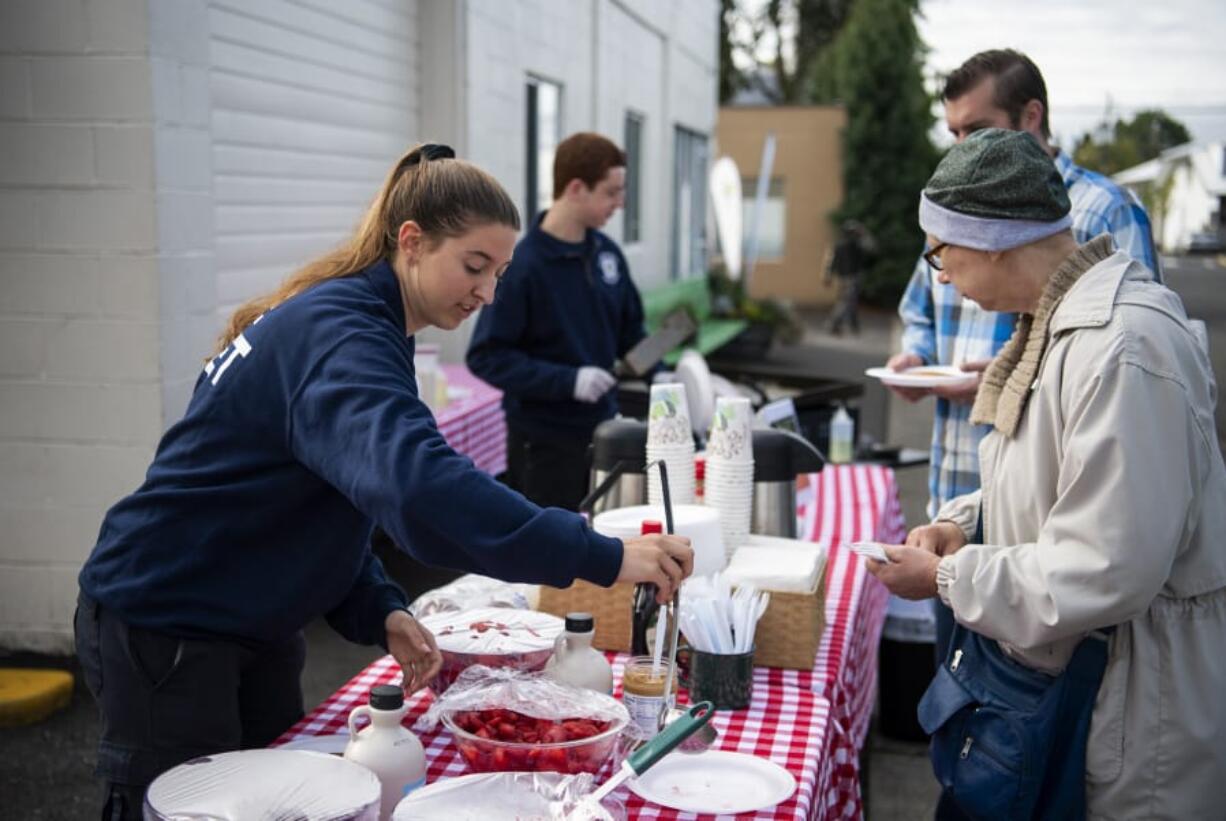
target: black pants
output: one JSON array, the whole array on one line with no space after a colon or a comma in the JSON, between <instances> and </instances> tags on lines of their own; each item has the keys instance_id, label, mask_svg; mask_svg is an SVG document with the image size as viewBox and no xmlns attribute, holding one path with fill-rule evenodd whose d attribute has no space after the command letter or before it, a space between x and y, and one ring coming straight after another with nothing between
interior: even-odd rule
<instances>
[{"instance_id":1,"label":"black pants","mask_svg":"<svg viewBox=\"0 0 1226 821\"><path fill-rule=\"evenodd\" d=\"M859 283L857 278L840 278L840 292L835 309L830 319L829 328L832 333L841 333L844 324L848 325L855 334L859 332L858 308L859 298Z\"/></svg>"},{"instance_id":2,"label":"black pants","mask_svg":"<svg viewBox=\"0 0 1226 821\"><path fill-rule=\"evenodd\" d=\"M507 445L507 480L509 485L537 504L544 507L558 507L575 511L588 490L591 462L589 447L590 438L550 437L528 436L508 426Z\"/></svg>"},{"instance_id":3,"label":"black pants","mask_svg":"<svg viewBox=\"0 0 1226 821\"><path fill-rule=\"evenodd\" d=\"M210 753L267 746L304 714L300 678L305 658L305 641L301 633L283 641L253 646L228 641L184 639L128 625L81 593L74 622L77 653L86 684L98 703L102 722L96 773L106 784L102 819L141 819L145 788L157 775L185 761Z\"/></svg>"}]
</instances>

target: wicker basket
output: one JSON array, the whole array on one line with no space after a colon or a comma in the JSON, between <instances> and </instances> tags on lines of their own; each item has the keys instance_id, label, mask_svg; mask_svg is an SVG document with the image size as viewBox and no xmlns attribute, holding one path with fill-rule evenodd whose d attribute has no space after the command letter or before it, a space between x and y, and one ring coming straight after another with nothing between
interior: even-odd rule
<instances>
[{"instance_id":1,"label":"wicker basket","mask_svg":"<svg viewBox=\"0 0 1226 821\"><path fill-rule=\"evenodd\" d=\"M570 612L590 612L594 618L595 633L592 646L605 651L630 652L632 636L633 600L635 585L627 582L619 583L607 588L584 581L577 581L569 587L562 589L541 584L538 610L564 618Z\"/></svg>"},{"instance_id":2,"label":"wicker basket","mask_svg":"<svg viewBox=\"0 0 1226 821\"><path fill-rule=\"evenodd\" d=\"M814 590L806 594L770 591L771 601L756 628L754 661L755 665L804 670L813 669L824 626L825 567L823 567ZM606 588L583 581L578 581L564 590L542 584L537 609L564 618L569 612L590 612L595 620L594 646L601 650L627 652L631 650L634 584L622 583Z\"/></svg>"},{"instance_id":3,"label":"wicker basket","mask_svg":"<svg viewBox=\"0 0 1226 821\"><path fill-rule=\"evenodd\" d=\"M799 593L770 591L770 603L756 627L754 665L811 671L814 666L825 624L824 617L825 567L823 567L814 590L808 593Z\"/></svg>"}]
</instances>

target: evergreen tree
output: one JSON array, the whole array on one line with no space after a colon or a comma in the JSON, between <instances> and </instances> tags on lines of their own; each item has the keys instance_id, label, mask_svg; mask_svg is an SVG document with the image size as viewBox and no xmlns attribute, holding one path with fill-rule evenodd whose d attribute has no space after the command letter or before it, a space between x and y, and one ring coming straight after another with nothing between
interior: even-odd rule
<instances>
[{"instance_id":1,"label":"evergreen tree","mask_svg":"<svg viewBox=\"0 0 1226 821\"><path fill-rule=\"evenodd\" d=\"M934 121L931 98L924 88L921 68L924 48L914 23L917 0L856 0L846 25L833 46L833 59L818 61L811 88L820 100L839 99L846 107L848 119L843 148L844 203L835 220L856 219L867 227L877 246L874 261L864 277L862 293L866 301L893 307L907 284L924 242L917 218L919 195L939 157L928 136Z\"/></svg>"},{"instance_id":2,"label":"evergreen tree","mask_svg":"<svg viewBox=\"0 0 1226 821\"><path fill-rule=\"evenodd\" d=\"M726 105L744 85L744 80L733 59L734 46L732 34L732 29L737 19L738 11L736 0L721 0L720 27L719 100L721 105Z\"/></svg>"}]
</instances>

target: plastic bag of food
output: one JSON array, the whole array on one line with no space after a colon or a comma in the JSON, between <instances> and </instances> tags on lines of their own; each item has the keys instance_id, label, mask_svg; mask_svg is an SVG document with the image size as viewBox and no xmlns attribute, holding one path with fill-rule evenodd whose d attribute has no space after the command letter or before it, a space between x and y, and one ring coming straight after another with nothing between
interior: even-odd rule
<instances>
[{"instance_id":1,"label":"plastic bag of food","mask_svg":"<svg viewBox=\"0 0 1226 821\"><path fill-rule=\"evenodd\" d=\"M555 680L541 673L475 665L463 671L446 693L436 698L414 726L416 732L432 731L443 715L467 711L508 710L534 718L556 721L583 719L613 723L624 727L629 721L628 712L622 703L610 696Z\"/></svg>"},{"instance_id":2,"label":"plastic bag of food","mask_svg":"<svg viewBox=\"0 0 1226 821\"><path fill-rule=\"evenodd\" d=\"M596 787L591 774L565 775L549 773L501 772L469 775L437 782L414 791L398 804L392 816L393 821L434 821L443 817L451 821L494 821L532 819L543 821L623 821L627 817L623 804L612 798L606 798L599 805L581 800Z\"/></svg>"},{"instance_id":3,"label":"plastic bag of food","mask_svg":"<svg viewBox=\"0 0 1226 821\"><path fill-rule=\"evenodd\" d=\"M423 593L409 606L410 611L418 619L438 613L467 611L477 608L493 607L515 609L532 609L535 605L535 599L539 597L539 586L519 583L511 583L476 574L467 574L446 585Z\"/></svg>"},{"instance_id":4,"label":"plastic bag of food","mask_svg":"<svg viewBox=\"0 0 1226 821\"><path fill-rule=\"evenodd\" d=\"M457 612L444 612L419 618L420 623L433 634L442 656L442 668L430 684L436 695L443 693L464 670L474 665L531 671L542 669L552 654L556 638L564 631L564 620L549 614L528 610L487 607Z\"/></svg>"}]
</instances>

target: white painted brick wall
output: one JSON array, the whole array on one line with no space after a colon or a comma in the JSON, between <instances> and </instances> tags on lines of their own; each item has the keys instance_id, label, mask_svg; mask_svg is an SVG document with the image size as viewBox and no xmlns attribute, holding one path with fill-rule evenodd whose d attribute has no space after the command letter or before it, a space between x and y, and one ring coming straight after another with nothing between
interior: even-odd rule
<instances>
[{"instance_id":1,"label":"white painted brick wall","mask_svg":"<svg viewBox=\"0 0 1226 821\"><path fill-rule=\"evenodd\" d=\"M212 333L199 334L200 327L209 328L216 312L215 237L209 83L210 59L207 3L202 0L148 0L150 90L153 108L152 151L154 183L153 203L157 219L155 260L161 332L151 348L159 367L162 426L167 428L181 417L203 359L209 352Z\"/></svg>"},{"instance_id":2,"label":"white painted brick wall","mask_svg":"<svg viewBox=\"0 0 1226 821\"><path fill-rule=\"evenodd\" d=\"M77 568L69 564L43 565L42 564L7 566L4 571L4 588L17 594L0 596L0 647L22 648L38 652L61 654L71 651L71 618L77 595Z\"/></svg>"},{"instance_id":3,"label":"white painted brick wall","mask_svg":"<svg viewBox=\"0 0 1226 821\"><path fill-rule=\"evenodd\" d=\"M0 647L69 652L76 573L95 540L103 511L140 482L161 429L159 301L155 256L158 224L153 186L152 96L147 39L147 0L16 0L0 4L0 282Z\"/></svg>"}]
</instances>

